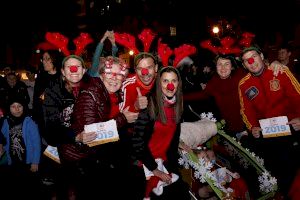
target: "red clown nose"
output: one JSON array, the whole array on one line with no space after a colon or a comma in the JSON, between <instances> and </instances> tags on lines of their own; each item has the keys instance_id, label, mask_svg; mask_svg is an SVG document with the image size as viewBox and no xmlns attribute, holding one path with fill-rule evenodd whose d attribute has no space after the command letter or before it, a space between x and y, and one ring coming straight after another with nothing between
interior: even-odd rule
<instances>
[{"instance_id":1,"label":"red clown nose","mask_svg":"<svg viewBox=\"0 0 300 200\"><path fill-rule=\"evenodd\" d=\"M247 60L247 61L249 64L253 64L254 62L254 57L253 59L252 57Z\"/></svg>"},{"instance_id":2,"label":"red clown nose","mask_svg":"<svg viewBox=\"0 0 300 200\"><path fill-rule=\"evenodd\" d=\"M169 91L173 91L175 88L174 84L173 83L169 83L168 85L167 83L167 88Z\"/></svg>"},{"instance_id":3,"label":"red clown nose","mask_svg":"<svg viewBox=\"0 0 300 200\"><path fill-rule=\"evenodd\" d=\"M73 73L78 71L78 66L70 66L70 72L72 72Z\"/></svg>"},{"instance_id":4,"label":"red clown nose","mask_svg":"<svg viewBox=\"0 0 300 200\"><path fill-rule=\"evenodd\" d=\"M145 68L142 68L141 73L143 75L148 75L149 74L149 70Z\"/></svg>"}]
</instances>

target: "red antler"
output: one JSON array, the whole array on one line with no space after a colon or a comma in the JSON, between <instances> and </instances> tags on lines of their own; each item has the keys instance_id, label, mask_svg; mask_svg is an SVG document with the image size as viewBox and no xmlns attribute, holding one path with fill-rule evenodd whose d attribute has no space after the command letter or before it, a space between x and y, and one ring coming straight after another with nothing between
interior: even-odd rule
<instances>
[{"instance_id":1,"label":"red antler","mask_svg":"<svg viewBox=\"0 0 300 200\"><path fill-rule=\"evenodd\" d=\"M235 40L233 38L229 37L225 37L221 39L220 44L221 42L221 47L218 48L218 51L219 53L224 55L229 54L238 54L240 53L240 49L237 47L233 47L233 46L235 42Z\"/></svg>"},{"instance_id":2,"label":"red antler","mask_svg":"<svg viewBox=\"0 0 300 200\"><path fill-rule=\"evenodd\" d=\"M174 50L175 57L173 65L175 67L177 67L178 63L184 58L188 56L196 53L196 47L192 46L193 45L184 44L182 45Z\"/></svg>"},{"instance_id":3,"label":"red antler","mask_svg":"<svg viewBox=\"0 0 300 200\"><path fill-rule=\"evenodd\" d=\"M253 39L254 41L255 34L248 32L246 32L242 34L242 38L239 43L241 46L246 47L250 47L252 43Z\"/></svg>"},{"instance_id":4,"label":"red antler","mask_svg":"<svg viewBox=\"0 0 300 200\"><path fill-rule=\"evenodd\" d=\"M144 46L144 50L145 52L149 52L150 47L152 42L156 35L156 34L153 33L152 30L148 29L144 29L138 36L138 38L142 41Z\"/></svg>"},{"instance_id":5,"label":"red antler","mask_svg":"<svg viewBox=\"0 0 300 200\"><path fill-rule=\"evenodd\" d=\"M200 44L201 47L209 50L215 54L224 54L222 55L230 54L234 54L238 55L240 53L240 49L236 46L232 46L235 44L235 40L233 38L229 37L225 37L220 40L221 46L218 47L212 44L213 43L209 40L202 41Z\"/></svg>"},{"instance_id":6,"label":"red antler","mask_svg":"<svg viewBox=\"0 0 300 200\"><path fill-rule=\"evenodd\" d=\"M62 51L64 55L68 56L69 54L70 56L70 52L67 48L68 42L68 38L63 35L59 33L55 33L47 32L45 38L46 36L46 40L50 43L54 45Z\"/></svg>"},{"instance_id":7,"label":"red antler","mask_svg":"<svg viewBox=\"0 0 300 200\"><path fill-rule=\"evenodd\" d=\"M76 47L75 55L80 55L83 51L87 45L93 42L93 40L89 34L87 33L81 33L80 36L79 36L73 40L74 43Z\"/></svg>"},{"instance_id":8,"label":"red antler","mask_svg":"<svg viewBox=\"0 0 300 200\"><path fill-rule=\"evenodd\" d=\"M129 49L134 51L134 55L135 54L139 53L139 50L136 48L135 43L135 39L132 35L125 33L114 33L116 42L123 46L127 47Z\"/></svg>"},{"instance_id":9,"label":"red antler","mask_svg":"<svg viewBox=\"0 0 300 200\"><path fill-rule=\"evenodd\" d=\"M168 62L169 58L172 54L173 52L167 44L161 43L161 37L158 41L158 55L160 56L161 60L163 66L168 66Z\"/></svg>"},{"instance_id":10,"label":"red antler","mask_svg":"<svg viewBox=\"0 0 300 200\"><path fill-rule=\"evenodd\" d=\"M216 54L218 53L218 48L215 46L211 44L213 43L209 40L204 40L206 41L202 41L200 44L201 47L207 49Z\"/></svg>"},{"instance_id":11,"label":"red antler","mask_svg":"<svg viewBox=\"0 0 300 200\"><path fill-rule=\"evenodd\" d=\"M38 44L35 48L41 50L45 51L50 50L57 50L57 47L54 45L46 41L44 42L42 42Z\"/></svg>"}]
</instances>

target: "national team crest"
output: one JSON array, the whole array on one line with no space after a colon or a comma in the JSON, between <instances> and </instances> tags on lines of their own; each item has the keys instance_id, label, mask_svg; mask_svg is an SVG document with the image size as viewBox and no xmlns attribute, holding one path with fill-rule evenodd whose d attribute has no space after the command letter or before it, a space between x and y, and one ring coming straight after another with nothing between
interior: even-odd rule
<instances>
[{"instance_id":1,"label":"national team crest","mask_svg":"<svg viewBox=\"0 0 300 200\"><path fill-rule=\"evenodd\" d=\"M270 90L273 91L278 91L280 88L280 82L277 78L276 80L274 76L273 80L268 81L270 82Z\"/></svg>"}]
</instances>

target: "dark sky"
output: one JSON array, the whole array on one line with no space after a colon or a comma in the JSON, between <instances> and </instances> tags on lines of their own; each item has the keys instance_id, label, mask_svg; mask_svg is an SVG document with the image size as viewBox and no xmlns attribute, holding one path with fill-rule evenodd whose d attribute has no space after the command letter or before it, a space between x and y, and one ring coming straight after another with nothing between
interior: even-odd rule
<instances>
[{"instance_id":1,"label":"dark sky","mask_svg":"<svg viewBox=\"0 0 300 200\"><path fill-rule=\"evenodd\" d=\"M260 5L261 0L254 0L247 2L227 0L203 0L199 1L191 0L178 1L172 0L122 0L122 4L115 3L115 0L95 0L93 9L88 9L89 18L82 20L89 26L84 30L89 32L93 35L102 35L105 29L109 26L126 28L133 31L132 27L120 26L126 20L126 16L133 16L139 18L139 29L145 24L152 26L154 21L158 21L161 26L168 26L172 24L176 25L179 40L204 38L209 36L210 23L216 22L223 18L225 18L238 24L241 29L254 32L260 36L263 40L276 32L280 31L288 39L293 38L294 28L295 24L299 24L299 19L300 15L296 16L300 9L300 0L286 0L279 3L272 3L272 5ZM27 62L28 58L32 52L34 46L39 42L43 41L45 32L48 31L56 31L61 32L71 38L79 34L80 30L76 26L81 22L76 15L79 9L74 0L44 0L40 1L29 0L25 1L7 1L1 5L0 12L1 35L0 63L5 63L8 59L5 57L8 46L13 52L13 64L18 60L22 63ZM111 5L110 10L103 13L101 10L107 5ZM92 0L86 0L87 4Z\"/></svg>"}]
</instances>

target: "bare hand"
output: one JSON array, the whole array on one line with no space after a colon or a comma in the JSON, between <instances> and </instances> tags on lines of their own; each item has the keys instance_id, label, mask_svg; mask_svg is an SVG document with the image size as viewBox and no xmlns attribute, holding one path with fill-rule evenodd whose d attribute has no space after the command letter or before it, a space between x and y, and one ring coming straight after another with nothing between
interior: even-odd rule
<instances>
[{"instance_id":1,"label":"bare hand","mask_svg":"<svg viewBox=\"0 0 300 200\"><path fill-rule=\"evenodd\" d=\"M183 142L180 142L179 144L179 148L189 153L192 152L192 149L187 145Z\"/></svg>"},{"instance_id":2,"label":"bare hand","mask_svg":"<svg viewBox=\"0 0 300 200\"><path fill-rule=\"evenodd\" d=\"M162 181L167 183L170 184L172 183L172 180L170 175L166 173L164 173L164 172L157 169L156 169L152 171L155 176L159 177Z\"/></svg>"},{"instance_id":3,"label":"bare hand","mask_svg":"<svg viewBox=\"0 0 300 200\"><path fill-rule=\"evenodd\" d=\"M76 140L77 142L81 142L85 144L86 144L96 139L97 135L96 132L89 132L87 133L83 131L84 132L82 132L76 136Z\"/></svg>"},{"instance_id":4,"label":"bare hand","mask_svg":"<svg viewBox=\"0 0 300 200\"><path fill-rule=\"evenodd\" d=\"M276 77L277 77L279 73L279 71L282 75L284 68L287 68L287 66L285 66L278 61L273 61L268 68L272 70L273 71L273 75Z\"/></svg>"},{"instance_id":5,"label":"bare hand","mask_svg":"<svg viewBox=\"0 0 300 200\"><path fill-rule=\"evenodd\" d=\"M140 113L130 112L129 110L129 106L125 108L122 113L124 114L125 118L126 118L128 123L132 123L135 122L138 117L138 114Z\"/></svg>"},{"instance_id":6,"label":"bare hand","mask_svg":"<svg viewBox=\"0 0 300 200\"><path fill-rule=\"evenodd\" d=\"M295 131L299 131L300 129L300 118L295 118L293 119L287 123L287 124L292 126Z\"/></svg>"},{"instance_id":7,"label":"bare hand","mask_svg":"<svg viewBox=\"0 0 300 200\"><path fill-rule=\"evenodd\" d=\"M114 44L115 46L115 41L114 32L112 31L108 31L108 38L113 46Z\"/></svg>"},{"instance_id":8,"label":"bare hand","mask_svg":"<svg viewBox=\"0 0 300 200\"><path fill-rule=\"evenodd\" d=\"M109 34L109 31L106 31L102 38L101 37L100 43L104 43L104 41L108 38Z\"/></svg>"},{"instance_id":9,"label":"bare hand","mask_svg":"<svg viewBox=\"0 0 300 200\"><path fill-rule=\"evenodd\" d=\"M251 133L252 131L252 135L255 137L253 138L259 138L262 130L260 127L253 127Z\"/></svg>"},{"instance_id":10,"label":"bare hand","mask_svg":"<svg viewBox=\"0 0 300 200\"><path fill-rule=\"evenodd\" d=\"M38 170L38 164L31 164L30 171L33 172L37 172Z\"/></svg>"},{"instance_id":11,"label":"bare hand","mask_svg":"<svg viewBox=\"0 0 300 200\"><path fill-rule=\"evenodd\" d=\"M148 100L146 96L143 96L141 92L139 87L136 87L137 93L138 94L137 99L135 103L135 105L134 105L137 110L144 109L148 106Z\"/></svg>"}]
</instances>

